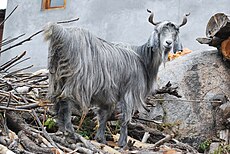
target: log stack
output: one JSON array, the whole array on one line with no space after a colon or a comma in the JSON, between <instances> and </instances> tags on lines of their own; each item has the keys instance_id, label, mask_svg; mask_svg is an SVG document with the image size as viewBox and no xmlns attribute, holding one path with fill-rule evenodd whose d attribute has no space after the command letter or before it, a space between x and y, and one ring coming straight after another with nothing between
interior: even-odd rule
<instances>
[{"instance_id":1,"label":"log stack","mask_svg":"<svg viewBox=\"0 0 230 154\"><path fill-rule=\"evenodd\" d=\"M207 37L203 38L199 38L195 39L200 43L203 44L207 44L210 46L216 47L222 54L224 58L230 61L230 20L229 16L223 13L218 13L214 15L213 15L208 22L207 26L206 27L206 35Z\"/></svg>"}]
</instances>

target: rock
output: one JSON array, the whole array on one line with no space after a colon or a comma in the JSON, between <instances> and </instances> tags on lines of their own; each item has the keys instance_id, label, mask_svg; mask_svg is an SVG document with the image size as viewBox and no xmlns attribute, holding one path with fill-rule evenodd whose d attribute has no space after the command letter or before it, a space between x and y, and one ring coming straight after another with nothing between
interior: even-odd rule
<instances>
[{"instance_id":1,"label":"rock","mask_svg":"<svg viewBox=\"0 0 230 154\"><path fill-rule=\"evenodd\" d=\"M142 115L144 118L153 119L161 117L164 122L169 123L173 123L177 121L181 123L179 127L179 131L181 136L199 136L200 134L208 136L216 132L216 120L215 116L216 112L213 107L210 101L214 96L221 93L230 99L230 81L230 67L229 63L224 62L221 57L217 50L207 51L195 51L191 53L184 56L178 58L172 61L167 62L165 68L161 67L158 75L159 79L158 82L160 87L164 86L169 80L174 86L178 86L178 92L183 98L179 99L173 96L168 95L164 95L163 99L168 99L168 101L158 101L155 107L152 107L150 113L144 113L147 115ZM172 99L176 99L175 101ZM194 100L196 101L189 101Z\"/></svg>"},{"instance_id":2,"label":"rock","mask_svg":"<svg viewBox=\"0 0 230 154\"><path fill-rule=\"evenodd\" d=\"M215 111L216 111L215 114L215 126L216 130L218 130L229 129L230 127L230 123L228 119L230 118L230 102L226 102L228 103L225 103L218 107Z\"/></svg>"},{"instance_id":3,"label":"rock","mask_svg":"<svg viewBox=\"0 0 230 154\"><path fill-rule=\"evenodd\" d=\"M227 102L227 98L226 95L225 95L221 93L219 94L217 94L210 99L212 102L211 103L214 108L215 108L221 105L222 104Z\"/></svg>"},{"instance_id":4,"label":"rock","mask_svg":"<svg viewBox=\"0 0 230 154\"><path fill-rule=\"evenodd\" d=\"M220 139L224 140L226 144L230 144L230 134L228 129L224 130L221 130L220 133L220 137L219 135Z\"/></svg>"},{"instance_id":5,"label":"rock","mask_svg":"<svg viewBox=\"0 0 230 154\"><path fill-rule=\"evenodd\" d=\"M221 145L220 144L219 142L215 142L211 143L208 154L213 154L216 149L219 149L217 148Z\"/></svg>"},{"instance_id":6,"label":"rock","mask_svg":"<svg viewBox=\"0 0 230 154\"><path fill-rule=\"evenodd\" d=\"M222 110L223 116L226 120L229 118L230 118L230 102L228 102L226 103L221 105L219 108Z\"/></svg>"}]
</instances>

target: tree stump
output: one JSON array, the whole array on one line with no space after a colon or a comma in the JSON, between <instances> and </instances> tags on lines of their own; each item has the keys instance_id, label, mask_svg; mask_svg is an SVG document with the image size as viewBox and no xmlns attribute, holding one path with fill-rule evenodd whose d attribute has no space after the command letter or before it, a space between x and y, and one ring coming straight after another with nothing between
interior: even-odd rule
<instances>
[{"instance_id":1,"label":"tree stump","mask_svg":"<svg viewBox=\"0 0 230 154\"><path fill-rule=\"evenodd\" d=\"M206 30L206 36L211 38L215 36L216 37L223 39L227 39L230 35L230 21L228 16L223 13L218 13L216 14L210 18L210 19L207 25Z\"/></svg>"},{"instance_id":2,"label":"tree stump","mask_svg":"<svg viewBox=\"0 0 230 154\"><path fill-rule=\"evenodd\" d=\"M200 43L203 44L207 44L210 46L217 47L220 52L221 52L225 59L230 60L230 38L229 40L230 34L230 20L229 16L228 16L223 13L218 13L216 14L210 18L206 27L206 36L208 37L200 38L195 39Z\"/></svg>"}]
</instances>

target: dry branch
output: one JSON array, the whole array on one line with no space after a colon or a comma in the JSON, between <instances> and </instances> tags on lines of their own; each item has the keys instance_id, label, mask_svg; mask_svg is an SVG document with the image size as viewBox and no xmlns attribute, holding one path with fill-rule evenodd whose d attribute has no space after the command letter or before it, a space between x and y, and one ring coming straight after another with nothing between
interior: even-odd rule
<instances>
[{"instance_id":1,"label":"dry branch","mask_svg":"<svg viewBox=\"0 0 230 154\"><path fill-rule=\"evenodd\" d=\"M38 123L43 132L43 133L47 140L49 140L49 141L53 146L57 148L56 144L55 143L52 139L44 128L36 113L33 109L32 112Z\"/></svg>"},{"instance_id":2,"label":"dry branch","mask_svg":"<svg viewBox=\"0 0 230 154\"><path fill-rule=\"evenodd\" d=\"M171 85L170 80L165 86L161 88L156 90L156 94L162 94L167 93L171 95L175 96L179 98L183 97L177 93L179 92L177 91L178 87L172 87L172 83Z\"/></svg>"},{"instance_id":3,"label":"dry branch","mask_svg":"<svg viewBox=\"0 0 230 154\"><path fill-rule=\"evenodd\" d=\"M10 13L0 24L0 26L5 22L7 21L10 16L14 13L18 6L18 4Z\"/></svg>"},{"instance_id":4,"label":"dry branch","mask_svg":"<svg viewBox=\"0 0 230 154\"><path fill-rule=\"evenodd\" d=\"M34 153L41 154L50 154L52 153L52 149L50 148L44 148L44 147L42 148L37 145L28 137L24 131L20 131L18 134L19 138L20 138L21 142L26 149L30 151L33 151Z\"/></svg>"},{"instance_id":5,"label":"dry branch","mask_svg":"<svg viewBox=\"0 0 230 154\"><path fill-rule=\"evenodd\" d=\"M0 144L0 153L3 154L16 154L10 150L5 146Z\"/></svg>"},{"instance_id":6,"label":"dry branch","mask_svg":"<svg viewBox=\"0 0 230 154\"><path fill-rule=\"evenodd\" d=\"M24 43L33 40L31 39L45 30L40 30L36 32L27 38L11 46L10 46L7 48L1 51L0 50L0 54L5 52L15 47L22 45ZM63 21L56 22L59 24L68 23L72 22L77 21L80 19L78 18L69 20Z\"/></svg>"},{"instance_id":7,"label":"dry branch","mask_svg":"<svg viewBox=\"0 0 230 154\"><path fill-rule=\"evenodd\" d=\"M23 53L15 57L9 61L0 66L0 71L1 71L12 65L14 63L19 60L24 56L25 56L26 52L25 50Z\"/></svg>"},{"instance_id":8,"label":"dry branch","mask_svg":"<svg viewBox=\"0 0 230 154\"><path fill-rule=\"evenodd\" d=\"M27 38L11 46L10 46L7 48L1 51L0 50L0 54L5 52L6 51L18 46L23 44L24 42L31 41L33 37L41 33L43 30L42 30L40 31L39 31L33 34Z\"/></svg>"},{"instance_id":9,"label":"dry branch","mask_svg":"<svg viewBox=\"0 0 230 154\"><path fill-rule=\"evenodd\" d=\"M22 34L9 40L4 41L0 42L1 47L2 47L15 41L21 37L23 37L25 34L26 33Z\"/></svg>"}]
</instances>

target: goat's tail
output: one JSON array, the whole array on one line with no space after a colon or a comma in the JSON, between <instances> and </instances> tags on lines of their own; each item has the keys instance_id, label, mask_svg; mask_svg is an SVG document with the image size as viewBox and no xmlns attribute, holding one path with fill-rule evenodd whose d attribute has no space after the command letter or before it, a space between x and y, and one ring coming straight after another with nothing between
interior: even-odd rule
<instances>
[{"instance_id":1,"label":"goat's tail","mask_svg":"<svg viewBox=\"0 0 230 154\"><path fill-rule=\"evenodd\" d=\"M52 23L50 22L44 27L44 31L43 33L45 41L47 41L53 39L60 39L60 35L61 37L64 30L63 26L59 25L55 24L57 23Z\"/></svg>"}]
</instances>

